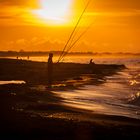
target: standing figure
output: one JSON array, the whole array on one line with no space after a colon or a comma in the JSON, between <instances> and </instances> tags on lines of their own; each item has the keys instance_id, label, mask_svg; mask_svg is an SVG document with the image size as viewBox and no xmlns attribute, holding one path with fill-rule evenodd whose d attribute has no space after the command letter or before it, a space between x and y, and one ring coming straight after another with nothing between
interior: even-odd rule
<instances>
[{"instance_id":1,"label":"standing figure","mask_svg":"<svg viewBox=\"0 0 140 140\"><path fill-rule=\"evenodd\" d=\"M92 63L93 59L90 59L89 65L90 64L94 63L93 62Z\"/></svg>"},{"instance_id":2,"label":"standing figure","mask_svg":"<svg viewBox=\"0 0 140 140\"><path fill-rule=\"evenodd\" d=\"M91 58L89 63L92 67L92 64L96 64L93 62L93 58L92 60Z\"/></svg>"},{"instance_id":3,"label":"standing figure","mask_svg":"<svg viewBox=\"0 0 140 140\"><path fill-rule=\"evenodd\" d=\"M48 64L48 76L47 74L48 78L48 86L50 89L52 85L52 81L53 69L53 63L52 59L53 57L53 53L49 53Z\"/></svg>"}]
</instances>

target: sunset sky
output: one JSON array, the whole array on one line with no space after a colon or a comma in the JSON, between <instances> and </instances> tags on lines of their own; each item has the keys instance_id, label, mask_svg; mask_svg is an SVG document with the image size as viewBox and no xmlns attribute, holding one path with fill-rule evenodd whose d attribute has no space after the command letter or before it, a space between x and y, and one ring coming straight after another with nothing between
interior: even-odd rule
<instances>
[{"instance_id":1,"label":"sunset sky","mask_svg":"<svg viewBox=\"0 0 140 140\"><path fill-rule=\"evenodd\" d=\"M51 51L62 50L79 17L81 13L85 7L88 0L0 0L0 50L13 50L17 51L21 50L30 51ZM127 52L140 53L140 41L139 37L140 33L140 0L91 0L91 1L81 21L76 33L77 37L90 25L91 25L86 33L73 48L72 51L86 51L99 52Z\"/></svg>"}]
</instances>

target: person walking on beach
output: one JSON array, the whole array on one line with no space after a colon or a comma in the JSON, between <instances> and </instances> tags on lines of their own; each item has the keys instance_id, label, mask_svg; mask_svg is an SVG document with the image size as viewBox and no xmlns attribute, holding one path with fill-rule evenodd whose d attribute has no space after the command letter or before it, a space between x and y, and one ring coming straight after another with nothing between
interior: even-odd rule
<instances>
[{"instance_id":1,"label":"person walking on beach","mask_svg":"<svg viewBox=\"0 0 140 140\"><path fill-rule=\"evenodd\" d=\"M47 74L48 80L48 87L51 88L52 86L52 81L53 67L53 62L52 57L53 59L53 53L49 53L48 64L48 76Z\"/></svg>"}]
</instances>

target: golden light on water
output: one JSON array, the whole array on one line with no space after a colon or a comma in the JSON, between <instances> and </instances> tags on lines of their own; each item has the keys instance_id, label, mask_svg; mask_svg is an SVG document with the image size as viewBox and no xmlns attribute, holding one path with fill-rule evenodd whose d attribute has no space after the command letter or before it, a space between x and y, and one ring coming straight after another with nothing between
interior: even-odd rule
<instances>
[{"instance_id":1,"label":"golden light on water","mask_svg":"<svg viewBox=\"0 0 140 140\"><path fill-rule=\"evenodd\" d=\"M130 80L130 85L132 86L140 83L140 82L139 82L135 80Z\"/></svg>"},{"instance_id":2,"label":"golden light on water","mask_svg":"<svg viewBox=\"0 0 140 140\"><path fill-rule=\"evenodd\" d=\"M38 19L38 22L46 24L57 25L63 25L68 24L69 20L70 22L70 18L71 12L70 7L72 3L72 0L58 0L60 1L56 0L39 0L39 8L31 11L34 16L36 17L36 22Z\"/></svg>"},{"instance_id":3,"label":"golden light on water","mask_svg":"<svg viewBox=\"0 0 140 140\"><path fill-rule=\"evenodd\" d=\"M137 101L135 100L139 99L140 95L140 92L138 92L136 93L131 95L129 100L127 100L131 102L132 101Z\"/></svg>"}]
</instances>

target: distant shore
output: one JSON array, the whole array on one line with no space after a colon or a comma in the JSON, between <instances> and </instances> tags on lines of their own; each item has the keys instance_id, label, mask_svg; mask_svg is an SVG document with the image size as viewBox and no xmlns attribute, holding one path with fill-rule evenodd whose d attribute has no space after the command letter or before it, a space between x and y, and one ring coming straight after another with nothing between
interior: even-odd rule
<instances>
[{"instance_id":1,"label":"distant shore","mask_svg":"<svg viewBox=\"0 0 140 140\"><path fill-rule=\"evenodd\" d=\"M30 56L28 57L39 56L49 56L47 55L51 52L49 51L26 51L23 50L19 51L0 51L0 57L26 57ZM114 52L116 53L110 52L70 52L66 55L76 56L74 55L86 55L95 56L93 57L98 56L120 56L118 57L123 56L135 56L140 57L140 53L135 53L119 52ZM61 56L59 55L63 52L61 51L51 51L54 55L59 56Z\"/></svg>"}]
</instances>

